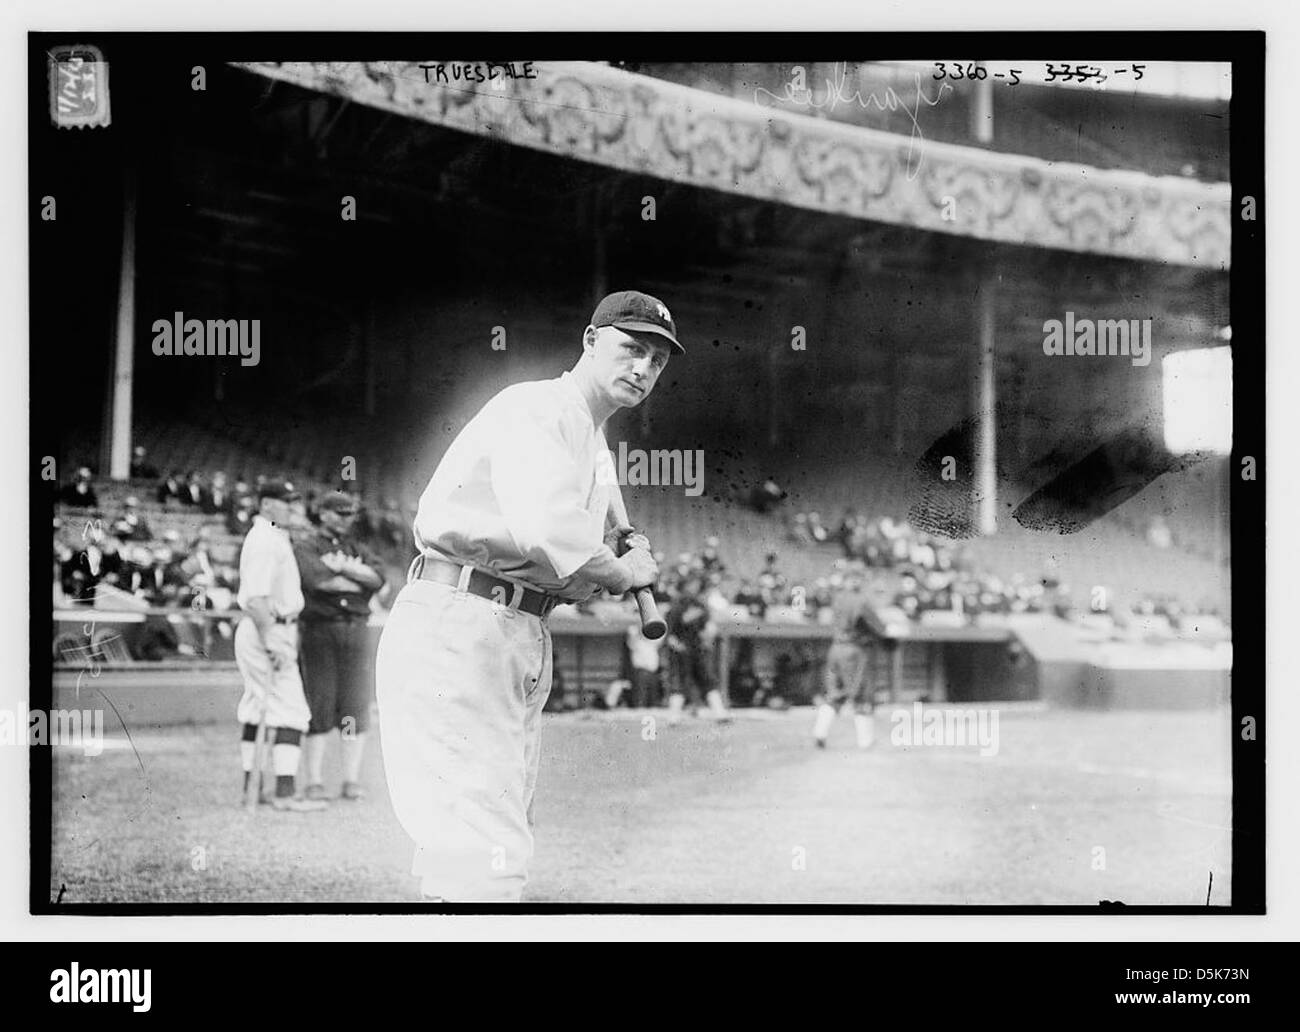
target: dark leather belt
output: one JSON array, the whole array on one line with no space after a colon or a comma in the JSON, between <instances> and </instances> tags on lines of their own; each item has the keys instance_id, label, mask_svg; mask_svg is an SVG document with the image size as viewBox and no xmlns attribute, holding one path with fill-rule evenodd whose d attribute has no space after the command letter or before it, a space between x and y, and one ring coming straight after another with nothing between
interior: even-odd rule
<instances>
[{"instance_id":1,"label":"dark leather belt","mask_svg":"<svg viewBox=\"0 0 1300 1032\"><path fill-rule=\"evenodd\" d=\"M495 576L473 567L465 590L469 593L538 617L546 617L563 599ZM419 564L418 579L455 587L459 587L463 566L425 555Z\"/></svg>"},{"instance_id":2,"label":"dark leather belt","mask_svg":"<svg viewBox=\"0 0 1300 1032\"><path fill-rule=\"evenodd\" d=\"M287 625L291 625L297 622L297 617L288 617L277 615L273 618L276 624Z\"/></svg>"}]
</instances>

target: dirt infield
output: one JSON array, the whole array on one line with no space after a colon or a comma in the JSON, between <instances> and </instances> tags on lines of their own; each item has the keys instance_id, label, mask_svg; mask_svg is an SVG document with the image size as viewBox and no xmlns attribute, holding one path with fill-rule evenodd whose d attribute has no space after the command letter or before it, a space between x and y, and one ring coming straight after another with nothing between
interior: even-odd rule
<instances>
[{"instance_id":1,"label":"dirt infield","mask_svg":"<svg viewBox=\"0 0 1300 1032\"><path fill-rule=\"evenodd\" d=\"M886 706L876 713L877 744L867 753L854 748L851 720L840 719L825 752L810 746L811 711L743 713L727 726L692 720L669 728L662 713L566 714L547 717L538 805L537 853L526 899L533 902L730 903L1094 904L1103 899L1135 904L1203 905L1213 871L1212 905L1230 902L1231 819L1230 724L1228 711L1090 713L1002 707L996 755L981 756L978 745L894 745L890 733L900 727ZM412 901L408 844L389 807L378 749L371 749L364 775L371 797L308 815L241 811L236 725L132 729L133 749L110 716L105 751L98 757L67 748L55 749L51 898L67 902L354 903ZM327 766L329 782L337 788L338 769Z\"/></svg>"}]
</instances>

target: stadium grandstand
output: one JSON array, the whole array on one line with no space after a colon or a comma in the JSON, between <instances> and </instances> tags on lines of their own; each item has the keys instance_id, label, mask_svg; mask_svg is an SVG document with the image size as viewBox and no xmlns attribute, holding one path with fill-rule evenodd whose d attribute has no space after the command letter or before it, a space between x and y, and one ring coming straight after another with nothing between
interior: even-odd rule
<instances>
[{"instance_id":1,"label":"stadium grandstand","mask_svg":"<svg viewBox=\"0 0 1300 1032\"><path fill-rule=\"evenodd\" d=\"M41 483L54 517L54 656L67 669L81 662L80 613L91 601L104 625L126 612L135 630L94 654L107 664L227 664L238 551L259 477L289 477L312 497L338 487L360 496L390 579L372 617L376 628L413 552L409 522L429 472L466 417L508 382L554 375L571 363L594 298L633 285L670 303L688 349L644 406L610 425L610 444L702 455L702 486L627 484L628 505L663 557L665 603L691 573L706 578L722 679L747 640L766 696L806 703L814 692L829 598L850 566L868 570L885 620L904 643L889 688L896 697L1045 697L1046 674L1024 666L1063 634L1080 663L1106 642L1202 651L1218 678L1231 625L1227 467L1220 448L1178 453L1165 446L1166 359L1178 353L1229 349L1226 133L1226 96L1214 77L1102 93L1024 78L1018 86L939 83L910 65L805 66L807 93L787 90L796 66L558 64L490 91L431 86L421 63L244 63L211 66L206 92L152 98L148 81L123 69L120 134L96 139L95 232L33 245L78 248L91 268L79 306L59 306L66 284L38 283L33 374L55 388L59 405L33 414L36 451L55 457L56 479ZM598 603L555 616L563 705L589 705L623 669L627 604ZM1067 316L1154 326L1147 361L1045 355L1044 322ZM258 361L156 354L155 320L261 320ZM141 132L165 120L148 163L132 159L123 140ZM52 194L65 176L56 139L46 157ZM919 115L865 99L913 96ZM1097 106L1123 114L1124 134L1111 133ZM823 105L828 82L853 102ZM1087 104L1089 133L1077 133L1075 113Z\"/></svg>"}]
</instances>

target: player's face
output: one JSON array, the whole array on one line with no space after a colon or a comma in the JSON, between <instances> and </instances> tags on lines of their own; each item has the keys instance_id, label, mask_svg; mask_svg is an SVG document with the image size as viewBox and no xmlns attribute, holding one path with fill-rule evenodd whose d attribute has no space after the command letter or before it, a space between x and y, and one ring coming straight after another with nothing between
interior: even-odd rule
<instances>
[{"instance_id":1,"label":"player's face","mask_svg":"<svg viewBox=\"0 0 1300 1032\"><path fill-rule=\"evenodd\" d=\"M322 525L330 532L337 535L341 535L350 531L355 521L356 510L335 511L326 509L321 511L320 518Z\"/></svg>"},{"instance_id":2,"label":"player's face","mask_svg":"<svg viewBox=\"0 0 1300 1032\"><path fill-rule=\"evenodd\" d=\"M670 347L666 341L661 343L649 335L634 336L613 327L602 327L596 331L589 348L594 365L597 382L618 407L632 407L644 401L652 391L670 356Z\"/></svg>"}]
</instances>

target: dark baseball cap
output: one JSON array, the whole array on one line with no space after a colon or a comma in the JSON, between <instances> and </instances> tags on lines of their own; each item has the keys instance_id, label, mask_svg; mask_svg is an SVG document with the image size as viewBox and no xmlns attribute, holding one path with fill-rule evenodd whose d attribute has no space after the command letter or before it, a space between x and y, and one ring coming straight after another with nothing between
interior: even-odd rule
<instances>
[{"instance_id":1,"label":"dark baseball cap","mask_svg":"<svg viewBox=\"0 0 1300 1032\"><path fill-rule=\"evenodd\" d=\"M330 491L320 502L317 508L321 511L329 511L346 514L355 514L358 510L358 504L351 496L341 491Z\"/></svg>"},{"instance_id":2,"label":"dark baseball cap","mask_svg":"<svg viewBox=\"0 0 1300 1032\"><path fill-rule=\"evenodd\" d=\"M596 328L612 326L631 333L650 333L666 338L680 354L685 354L685 349L677 339L675 324L668 309L659 299L638 291L619 291L609 294L599 302L592 316L591 325Z\"/></svg>"},{"instance_id":3,"label":"dark baseball cap","mask_svg":"<svg viewBox=\"0 0 1300 1032\"><path fill-rule=\"evenodd\" d=\"M258 487L257 493L259 500L269 498L288 502L295 501L301 498L301 494L295 489L291 482L286 480L268 479Z\"/></svg>"}]
</instances>

